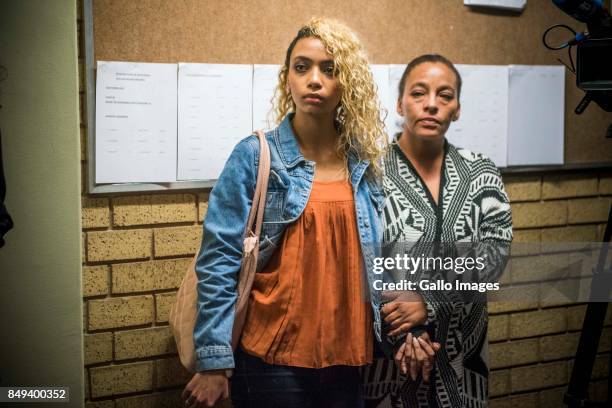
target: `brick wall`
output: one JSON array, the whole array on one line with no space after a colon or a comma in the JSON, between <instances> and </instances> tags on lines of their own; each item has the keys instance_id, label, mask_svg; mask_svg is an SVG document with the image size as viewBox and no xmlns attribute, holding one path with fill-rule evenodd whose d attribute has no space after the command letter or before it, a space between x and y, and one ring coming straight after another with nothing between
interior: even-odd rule
<instances>
[{"instance_id":1,"label":"brick wall","mask_svg":"<svg viewBox=\"0 0 612 408\"><path fill-rule=\"evenodd\" d=\"M531 302L509 303L490 303L490 328L491 407L562 407L562 398L569 380L586 308L586 304L547 304L536 300ZM550 175L538 173L521 176L505 174L504 179L512 204L515 243L599 242L602 238L612 196L612 172L575 171L568 173ZM607 394L608 361L612 334L612 314L609 310L594 370L591 391L593 398L604 399ZM512 262L521 262L519 257Z\"/></svg>"},{"instance_id":2,"label":"brick wall","mask_svg":"<svg viewBox=\"0 0 612 408\"><path fill-rule=\"evenodd\" d=\"M85 407L100 408L172 407L181 406L180 393L190 375L181 367L176 354L176 348L167 322L170 308L175 298L175 294L192 256L199 244L201 233L201 223L207 208L207 194L195 191L188 193L99 197L87 195L87 163L84 58L82 27L82 1L78 0L79 57L81 117L82 210L84 333Z\"/></svg>"},{"instance_id":3,"label":"brick wall","mask_svg":"<svg viewBox=\"0 0 612 408\"><path fill-rule=\"evenodd\" d=\"M181 367L167 322L169 310L191 256L199 245L201 226L207 207L207 195L201 192L95 197L86 194L87 169L84 80L81 74L81 124L83 184L82 209L84 331L86 408L118 408L179 406L181 390L189 376ZM491 407L558 407L567 384L586 305L547 305L534 301L518 303L495 303L490 306ZM600 241L612 196L612 172L575 171L569 174L551 175L540 173L503 177L512 202L516 242ZM594 372L593 395L602 400L606 394L607 363L612 333L612 313L609 313ZM83 74L82 6L79 0L80 70Z\"/></svg>"}]
</instances>

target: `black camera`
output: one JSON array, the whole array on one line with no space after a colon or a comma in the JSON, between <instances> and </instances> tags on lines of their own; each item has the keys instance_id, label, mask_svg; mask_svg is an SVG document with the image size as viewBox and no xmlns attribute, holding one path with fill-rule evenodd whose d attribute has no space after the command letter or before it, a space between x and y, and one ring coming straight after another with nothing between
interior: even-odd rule
<instances>
[{"instance_id":1,"label":"black camera","mask_svg":"<svg viewBox=\"0 0 612 408\"><path fill-rule=\"evenodd\" d=\"M554 4L566 13L578 20L587 24L588 32L576 34L574 38L555 50L570 46L570 62L571 60L571 47L576 45L576 66L575 70L577 87L585 91L585 96L574 112L581 114L592 100L607 112L612 112L612 18L608 10L604 8L602 0L553 0Z\"/></svg>"},{"instance_id":2,"label":"black camera","mask_svg":"<svg viewBox=\"0 0 612 408\"><path fill-rule=\"evenodd\" d=\"M577 47L577 57L576 82L578 87L586 91L599 91L612 90L612 38L604 38L602 39L588 39L581 43Z\"/></svg>"}]
</instances>

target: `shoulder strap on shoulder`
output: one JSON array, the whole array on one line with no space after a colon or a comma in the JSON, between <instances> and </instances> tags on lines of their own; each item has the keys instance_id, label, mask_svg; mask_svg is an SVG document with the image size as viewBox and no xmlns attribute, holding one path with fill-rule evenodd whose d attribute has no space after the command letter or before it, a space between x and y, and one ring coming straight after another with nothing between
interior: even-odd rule
<instances>
[{"instance_id":1,"label":"shoulder strap on shoulder","mask_svg":"<svg viewBox=\"0 0 612 408\"><path fill-rule=\"evenodd\" d=\"M261 229L265 207L267 189L270 170L270 151L268 143L264 133L260 129L254 133L258 136L260 147L260 154L257 179L252 205L246 226L246 236L252 235L259 236Z\"/></svg>"}]
</instances>

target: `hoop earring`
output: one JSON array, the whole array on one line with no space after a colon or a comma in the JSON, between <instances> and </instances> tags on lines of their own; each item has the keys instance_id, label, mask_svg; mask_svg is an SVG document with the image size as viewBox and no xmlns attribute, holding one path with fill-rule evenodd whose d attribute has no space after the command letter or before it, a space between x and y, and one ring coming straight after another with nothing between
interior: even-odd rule
<instances>
[{"instance_id":1,"label":"hoop earring","mask_svg":"<svg viewBox=\"0 0 612 408\"><path fill-rule=\"evenodd\" d=\"M336 109L334 120L339 124L345 123L344 122L346 116L346 113L344 108L340 103Z\"/></svg>"}]
</instances>

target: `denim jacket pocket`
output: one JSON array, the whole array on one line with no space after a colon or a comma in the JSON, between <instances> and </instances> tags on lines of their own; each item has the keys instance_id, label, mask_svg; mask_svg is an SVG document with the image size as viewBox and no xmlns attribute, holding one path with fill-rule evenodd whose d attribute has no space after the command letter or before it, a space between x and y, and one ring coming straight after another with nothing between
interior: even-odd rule
<instances>
[{"instance_id":1,"label":"denim jacket pocket","mask_svg":"<svg viewBox=\"0 0 612 408\"><path fill-rule=\"evenodd\" d=\"M284 191L272 191L269 189L266 195L266 199L264 217L264 223L268 222L274 222L279 221L282 217L284 205L286 194Z\"/></svg>"},{"instance_id":2,"label":"denim jacket pocket","mask_svg":"<svg viewBox=\"0 0 612 408\"><path fill-rule=\"evenodd\" d=\"M275 222L263 222L260 238L260 242L259 255L257 263L257 271L260 271L272 256L276 250L287 225L287 223Z\"/></svg>"},{"instance_id":3,"label":"denim jacket pocket","mask_svg":"<svg viewBox=\"0 0 612 408\"><path fill-rule=\"evenodd\" d=\"M290 180L286 179L286 174L283 174L282 170L271 168L268 180L268 186L266 196L265 210L264 217L264 222L276 222L281 220L282 218L285 202L287 198Z\"/></svg>"},{"instance_id":4,"label":"denim jacket pocket","mask_svg":"<svg viewBox=\"0 0 612 408\"><path fill-rule=\"evenodd\" d=\"M260 238L260 250L261 250L269 246L276 248L279 241L280 236L284 231L287 225L286 223L278 222L263 222Z\"/></svg>"},{"instance_id":5,"label":"denim jacket pocket","mask_svg":"<svg viewBox=\"0 0 612 408\"><path fill-rule=\"evenodd\" d=\"M287 190L290 183L288 176L284 173L282 169L271 168L268 180L268 190Z\"/></svg>"}]
</instances>

